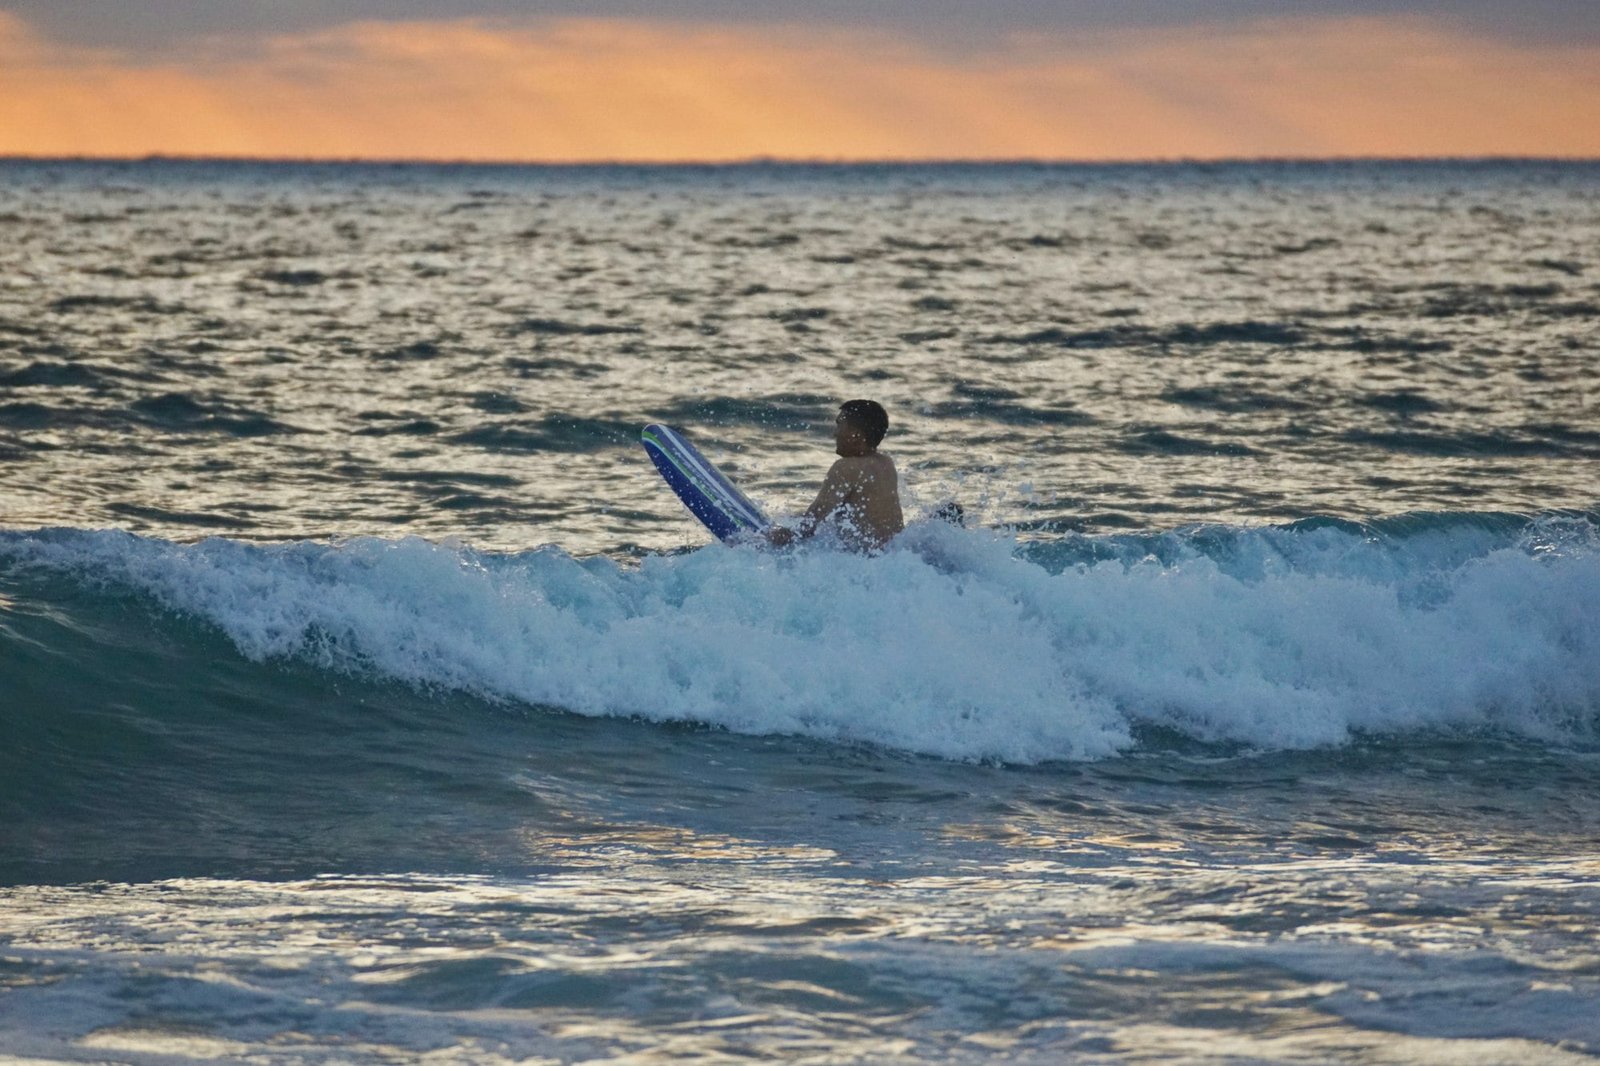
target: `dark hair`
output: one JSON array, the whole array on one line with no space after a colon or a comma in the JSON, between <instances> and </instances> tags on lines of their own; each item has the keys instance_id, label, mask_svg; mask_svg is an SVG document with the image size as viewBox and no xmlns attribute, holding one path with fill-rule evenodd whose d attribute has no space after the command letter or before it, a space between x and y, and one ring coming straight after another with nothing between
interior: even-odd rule
<instances>
[{"instance_id":1,"label":"dark hair","mask_svg":"<svg viewBox=\"0 0 1600 1066\"><path fill-rule=\"evenodd\" d=\"M862 429L871 447L876 448L886 435L888 427L888 417L884 408L874 400L853 399L840 406L839 417Z\"/></svg>"}]
</instances>

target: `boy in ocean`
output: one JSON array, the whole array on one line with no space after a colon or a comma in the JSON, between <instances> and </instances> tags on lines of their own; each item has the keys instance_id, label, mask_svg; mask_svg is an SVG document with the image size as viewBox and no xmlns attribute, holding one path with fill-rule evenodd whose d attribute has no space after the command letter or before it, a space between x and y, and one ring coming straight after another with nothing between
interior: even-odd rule
<instances>
[{"instance_id":1,"label":"boy in ocean","mask_svg":"<svg viewBox=\"0 0 1600 1066\"><path fill-rule=\"evenodd\" d=\"M840 457L830 468L816 497L795 529L773 526L766 537L775 546L784 546L795 540L811 538L822 528L831 529L847 546L864 551L879 549L904 528L903 516L898 494L897 472L890 456L876 450L887 432L888 418L885 409L874 401L856 399L841 405L835 423L835 451Z\"/></svg>"}]
</instances>

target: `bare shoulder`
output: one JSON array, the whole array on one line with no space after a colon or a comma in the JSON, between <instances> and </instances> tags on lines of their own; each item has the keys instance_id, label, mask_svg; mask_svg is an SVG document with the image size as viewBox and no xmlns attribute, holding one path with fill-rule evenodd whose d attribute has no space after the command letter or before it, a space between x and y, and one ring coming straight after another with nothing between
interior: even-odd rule
<instances>
[{"instance_id":1,"label":"bare shoulder","mask_svg":"<svg viewBox=\"0 0 1600 1066\"><path fill-rule=\"evenodd\" d=\"M867 462L869 457L852 457L838 457L829 469L828 478L838 480L856 480L867 469L863 464Z\"/></svg>"},{"instance_id":2,"label":"bare shoulder","mask_svg":"<svg viewBox=\"0 0 1600 1066\"><path fill-rule=\"evenodd\" d=\"M857 477L865 480L874 481L886 478L893 479L898 475L892 459L887 453L876 452L872 454L841 461L856 464L852 469Z\"/></svg>"},{"instance_id":3,"label":"bare shoulder","mask_svg":"<svg viewBox=\"0 0 1600 1066\"><path fill-rule=\"evenodd\" d=\"M856 469L871 470L894 469L894 464L890 456L883 452L874 452L868 455L858 456L841 457L835 460L834 467L840 469Z\"/></svg>"},{"instance_id":4,"label":"bare shoulder","mask_svg":"<svg viewBox=\"0 0 1600 1066\"><path fill-rule=\"evenodd\" d=\"M894 477L896 472L893 462L888 456L882 453L875 453L870 455L842 457L835 460L828 474L830 480L858 483L875 481L886 476Z\"/></svg>"}]
</instances>

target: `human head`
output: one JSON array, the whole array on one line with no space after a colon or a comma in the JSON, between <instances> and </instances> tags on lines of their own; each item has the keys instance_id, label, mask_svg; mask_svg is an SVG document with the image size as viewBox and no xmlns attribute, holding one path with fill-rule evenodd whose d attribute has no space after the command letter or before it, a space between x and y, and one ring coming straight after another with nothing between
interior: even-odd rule
<instances>
[{"instance_id":1,"label":"human head","mask_svg":"<svg viewBox=\"0 0 1600 1066\"><path fill-rule=\"evenodd\" d=\"M841 455L846 454L846 446L859 442L861 455L875 450L886 434L888 426L888 416L883 407L873 400L853 399L841 405L836 421L836 442Z\"/></svg>"}]
</instances>

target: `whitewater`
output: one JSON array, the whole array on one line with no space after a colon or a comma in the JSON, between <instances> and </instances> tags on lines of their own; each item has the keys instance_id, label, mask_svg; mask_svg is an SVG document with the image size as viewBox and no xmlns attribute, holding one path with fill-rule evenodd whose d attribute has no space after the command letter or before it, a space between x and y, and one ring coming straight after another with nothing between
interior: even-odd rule
<instances>
[{"instance_id":1,"label":"whitewater","mask_svg":"<svg viewBox=\"0 0 1600 1066\"><path fill-rule=\"evenodd\" d=\"M791 554L719 546L622 565L605 557L577 560L555 547L502 555L412 538L261 546L214 538L187 546L115 532L0 536L0 557L21 571L93 588L120 589L216 626L247 659L301 658L336 673L365 674L520 704L660 721L693 721L750 734L788 733L952 758L1024 763L1102 757L1130 748L1140 728L1268 750L1338 744L1360 735L1494 732L1567 744L1592 741L1600 707L1600 636L1591 611L1600 598L1600 539L1593 516L1573 514L1520 521L1509 515L1419 522L1399 536L1336 524L1030 543L1023 551L1008 536L923 522L879 558L820 548Z\"/></svg>"},{"instance_id":2,"label":"whitewater","mask_svg":"<svg viewBox=\"0 0 1600 1066\"><path fill-rule=\"evenodd\" d=\"M788 1061L1592 1062L1600 1049L1600 424L1591 377L1600 308L1600 165L1539 162L1033 166L480 167L4 160L0 183L0 1058L47 1062ZM676 424L775 518L800 513L827 467L835 406L859 395L885 404L909 527L880 555L714 544L655 474L637 439L647 422ZM950 499L963 504L965 528L931 517Z\"/></svg>"}]
</instances>

